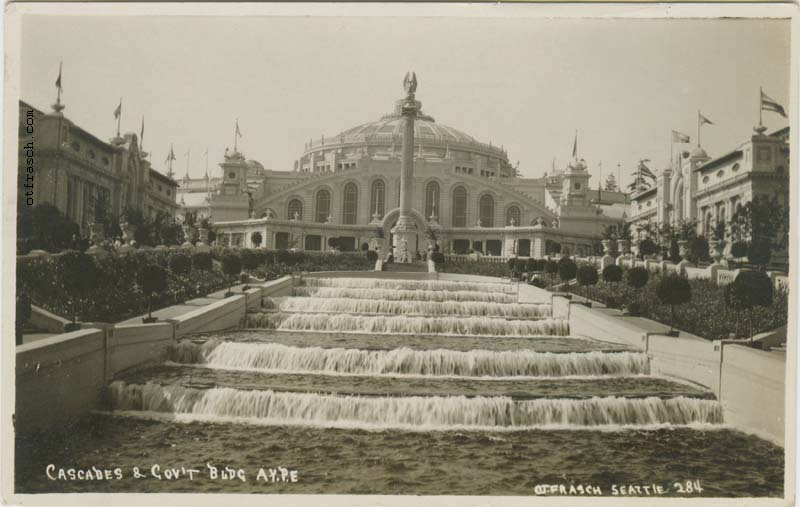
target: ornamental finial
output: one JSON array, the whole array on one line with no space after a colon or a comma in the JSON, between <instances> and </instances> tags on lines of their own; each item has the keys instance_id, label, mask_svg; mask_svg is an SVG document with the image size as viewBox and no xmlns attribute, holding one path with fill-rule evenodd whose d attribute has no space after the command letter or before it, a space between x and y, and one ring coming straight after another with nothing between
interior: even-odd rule
<instances>
[{"instance_id":1,"label":"ornamental finial","mask_svg":"<svg viewBox=\"0 0 800 507\"><path fill-rule=\"evenodd\" d=\"M408 96L412 96L415 94L417 86L417 81L416 77L415 72L406 73L403 83L404 89L407 95Z\"/></svg>"}]
</instances>

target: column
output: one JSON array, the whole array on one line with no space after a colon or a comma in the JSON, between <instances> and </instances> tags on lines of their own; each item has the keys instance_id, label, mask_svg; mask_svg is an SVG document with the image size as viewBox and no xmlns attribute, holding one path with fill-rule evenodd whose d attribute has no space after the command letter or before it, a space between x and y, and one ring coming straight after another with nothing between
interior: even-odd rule
<instances>
[{"instance_id":1,"label":"column","mask_svg":"<svg viewBox=\"0 0 800 507\"><path fill-rule=\"evenodd\" d=\"M415 252L414 248L416 232L416 227L411 213L413 198L414 146L414 123L416 115L421 107L420 103L415 100L415 93L417 85L415 73L407 73L404 81L405 97L400 100L400 108L403 118L404 134L402 150L400 189L400 210L397 224L392 230L394 241L394 254L395 262L413 262Z\"/></svg>"}]
</instances>

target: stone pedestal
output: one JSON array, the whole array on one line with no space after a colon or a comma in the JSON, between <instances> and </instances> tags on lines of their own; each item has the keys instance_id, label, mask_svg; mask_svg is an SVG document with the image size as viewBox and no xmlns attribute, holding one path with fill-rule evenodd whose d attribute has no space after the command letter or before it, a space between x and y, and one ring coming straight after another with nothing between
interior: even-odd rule
<instances>
[{"instance_id":1,"label":"stone pedestal","mask_svg":"<svg viewBox=\"0 0 800 507\"><path fill-rule=\"evenodd\" d=\"M601 260L601 270L610 265L614 265L616 260L612 255L604 255Z\"/></svg>"}]
</instances>

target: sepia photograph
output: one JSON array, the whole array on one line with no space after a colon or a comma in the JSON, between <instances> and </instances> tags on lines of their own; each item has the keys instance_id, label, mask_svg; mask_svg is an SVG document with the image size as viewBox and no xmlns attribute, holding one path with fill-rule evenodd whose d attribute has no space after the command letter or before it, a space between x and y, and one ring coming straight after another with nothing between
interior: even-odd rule
<instances>
[{"instance_id":1,"label":"sepia photograph","mask_svg":"<svg viewBox=\"0 0 800 507\"><path fill-rule=\"evenodd\" d=\"M665 8L601 11L535 6L394 6L387 12L353 5L237 6L188 4L77 7L15 4L6 17L5 162L3 241L3 500L19 505L220 505L232 493L255 505L381 505L549 505L593 498L607 506L632 498L647 506L667 497L695 506L721 498L753 505L792 505L795 500L796 213L797 161L790 146L797 142L796 4L704 13L698 4L668 14Z\"/></svg>"}]
</instances>

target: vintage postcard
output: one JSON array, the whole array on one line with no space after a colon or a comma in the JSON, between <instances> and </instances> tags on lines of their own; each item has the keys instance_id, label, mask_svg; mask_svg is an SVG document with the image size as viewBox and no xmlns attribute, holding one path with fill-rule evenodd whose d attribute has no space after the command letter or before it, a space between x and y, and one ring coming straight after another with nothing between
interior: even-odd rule
<instances>
[{"instance_id":1,"label":"vintage postcard","mask_svg":"<svg viewBox=\"0 0 800 507\"><path fill-rule=\"evenodd\" d=\"M798 30L797 4L767 5L166 4L11 4L6 7L3 194L2 499L12 505L765 505L793 505L795 497Z\"/></svg>"}]
</instances>

